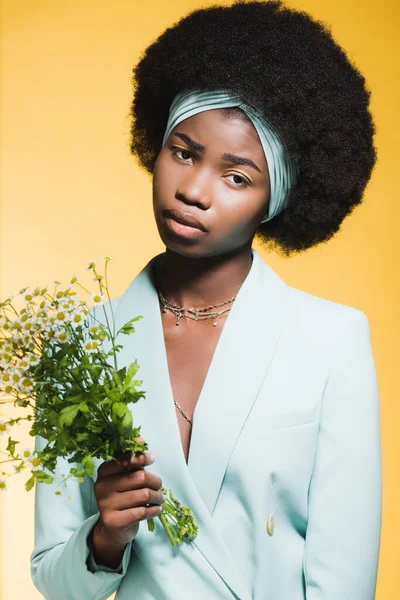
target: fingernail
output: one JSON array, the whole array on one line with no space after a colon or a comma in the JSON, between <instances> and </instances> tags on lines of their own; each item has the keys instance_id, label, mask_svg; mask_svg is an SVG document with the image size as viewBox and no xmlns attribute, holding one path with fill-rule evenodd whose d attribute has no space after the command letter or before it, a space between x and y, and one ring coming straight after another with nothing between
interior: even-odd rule
<instances>
[{"instance_id":1,"label":"fingernail","mask_svg":"<svg viewBox=\"0 0 400 600\"><path fill-rule=\"evenodd\" d=\"M153 454L149 452L147 453L146 453L150 462L152 463L156 460Z\"/></svg>"}]
</instances>

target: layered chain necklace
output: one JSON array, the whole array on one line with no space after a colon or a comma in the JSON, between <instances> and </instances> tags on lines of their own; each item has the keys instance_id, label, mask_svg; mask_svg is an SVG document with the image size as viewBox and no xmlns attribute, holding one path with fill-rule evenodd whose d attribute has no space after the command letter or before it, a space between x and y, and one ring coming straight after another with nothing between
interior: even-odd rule
<instances>
[{"instance_id":1,"label":"layered chain necklace","mask_svg":"<svg viewBox=\"0 0 400 600\"><path fill-rule=\"evenodd\" d=\"M168 310L176 316L176 326L180 325L180 319L185 317L195 321L214 319L213 326L216 327L218 319L221 315L231 311L232 306L229 307L220 311L213 311L213 309L221 307L234 302L236 295L222 302L216 304L203 307L186 307L172 304L163 295L157 284L157 292L160 300L163 305L163 314ZM192 424L192 419L188 417L181 407L174 398L174 403L186 421ZM162 263L159 268L160 273L162 270Z\"/></svg>"}]
</instances>

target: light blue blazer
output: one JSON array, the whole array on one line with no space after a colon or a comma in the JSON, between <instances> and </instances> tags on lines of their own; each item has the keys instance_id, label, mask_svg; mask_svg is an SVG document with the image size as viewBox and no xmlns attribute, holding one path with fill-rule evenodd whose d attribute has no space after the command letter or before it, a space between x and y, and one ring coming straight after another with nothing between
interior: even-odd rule
<instances>
[{"instance_id":1,"label":"light blue blazer","mask_svg":"<svg viewBox=\"0 0 400 600\"><path fill-rule=\"evenodd\" d=\"M188 465L184 458L170 382L158 299L152 276L152 259L122 295L112 301L118 327L136 315L143 315L133 335L120 337L125 349L118 355L119 367L138 359L146 397L132 407L134 420L157 460L150 467L184 504L192 508L199 524L198 539L172 548L157 518L155 533L148 532L146 521L141 522L137 538L127 546L119 570L96 567L86 541L99 516L91 479L68 485L69 498L54 495L55 485L38 484L35 494L35 546L31 556L33 582L47 600L105 600L117 589L117 600L350 600L374 600L381 529L381 460L379 398L368 320L361 310L326 300L288 286L253 248L253 262L223 329L195 409ZM59 460L58 472L65 475L72 464ZM43 448L43 440L37 436L37 449Z\"/></svg>"}]
</instances>

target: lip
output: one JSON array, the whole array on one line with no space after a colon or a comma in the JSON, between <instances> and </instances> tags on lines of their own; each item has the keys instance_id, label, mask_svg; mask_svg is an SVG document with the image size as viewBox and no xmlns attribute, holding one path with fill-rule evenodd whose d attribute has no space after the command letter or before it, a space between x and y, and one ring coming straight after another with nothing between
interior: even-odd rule
<instances>
[{"instance_id":1,"label":"lip","mask_svg":"<svg viewBox=\"0 0 400 600\"><path fill-rule=\"evenodd\" d=\"M175 209L168 209L164 211L164 215L168 218L172 219L177 222L189 227L199 229L200 231L207 232L207 228L197 219L189 213Z\"/></svg>"},{"instance_id":2,"label":"lip","mask_svg":"<svg viewBox=\"0 0 400 600\"><path fill-rule=\"evenodd\" d=\"M190 225L186 225L178 221L174 218L167 216L166 219L166 223L169 230L173 235L178 237L181 241L183 239L190 240L196 240L200 238L205 235L205 232L198 228Z\"/></svg>"}]
</instances>

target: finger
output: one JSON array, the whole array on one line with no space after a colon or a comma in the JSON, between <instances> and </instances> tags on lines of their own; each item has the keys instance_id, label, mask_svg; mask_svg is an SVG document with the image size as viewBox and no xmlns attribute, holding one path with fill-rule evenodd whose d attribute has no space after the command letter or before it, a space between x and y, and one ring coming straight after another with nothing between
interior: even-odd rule
<instances>
[{"instance_id":1,"label":"finger","mask_svg":"<svg viewBox=\"0 0 400 600\"><path fill-rule=\"evenodd\" d=\"M105 523L107 523L107 527L111 529L124 528L131 526L135 523L148 519L157 517L162 511L162 507L158 505L147 507L141 506L118 511L113 511L110 515L105 517Z\"/></svg>"},{"instance_id":2,"label":"finger","mask_svg":"<svg viewBox=\"0 0 400 600\"><path fill-rule=\"evenodd\" d=\"M153 473L151 473L145 469L134 471L125 474L121 476L121 474L114 476L114 491L118 492L122 492L144 488L150 488L157 491L162 487L162 481L160 477Z\"/></svg>"},{"instance_id":3,"label":"finger","mask_svg":"<svg viewBox=\"0 0 400 600\"><path fill-rule=\"evenodd\" d=\"M148 466L155 461L149 452L145 452L143 453L139 453L131 456L130 460L124 459L103 462L98 469L98 477L104 477L116 474L117 473L129 472L129 471Z\"/></svg>"},{"instance_id":4,"label":"finger","mask_svg":"<svg viewBox=\"0 0 400 600\"><path fill-rule=\"evenodd\" d=\"M150 488L140 488L142 489L132 490L116 494L109 502L109 508L113 508L115 510L123 510L140 506L147 506L160 505L165 501L166 497L163 493Z\"/></svg>"}]
</instances>

